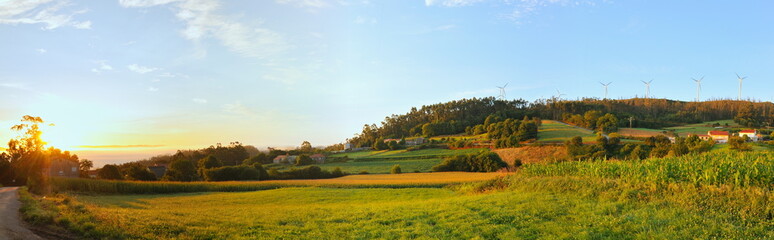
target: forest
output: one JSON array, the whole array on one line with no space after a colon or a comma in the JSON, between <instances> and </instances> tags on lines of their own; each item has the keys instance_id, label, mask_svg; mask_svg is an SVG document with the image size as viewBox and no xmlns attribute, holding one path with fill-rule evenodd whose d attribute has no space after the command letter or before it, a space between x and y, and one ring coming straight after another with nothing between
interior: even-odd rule
<instances>
[{"instance_id":1,"label":"forest","mask_svg":"<svg viewBox=\"0 0 774 240\"><path fill-rule=\"evenodd\" d=\"M598 118L610 114L606 118L618 118L617 127L659 128L718 120L733 119L742 126L753 127L774 126L774 103L764 102L729 100L711 100L700 102L691 102L663 99L636 98L628 99L606 99L586 98L578 100L550 99L541 99L531 102L522 99L512 100L500 100L493 97L464 99L412 108L408 113L388 116L379 124L364 125L362 131L347 141L359 147L370 146L377 138L400 138L418 136L432 137L433 136L463 133L484 123L489 116L496 116L501 119L521 119L525 117L537 119L567 120L576 116L583 118L586 113L591 111ZM609 131L612 126L606 126L602 131ZM596 128L596 124L589 123L591 129Z\"/></svg>"}]
</instances>

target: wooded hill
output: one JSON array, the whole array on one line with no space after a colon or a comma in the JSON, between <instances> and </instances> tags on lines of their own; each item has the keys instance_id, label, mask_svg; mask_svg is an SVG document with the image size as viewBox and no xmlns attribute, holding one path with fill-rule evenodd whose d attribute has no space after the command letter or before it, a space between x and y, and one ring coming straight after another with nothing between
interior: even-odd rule
<instances>
[{"instance_id":1,"label":"wooded hill","mask_svg":"<svg viewBox=\"0 0 774 240\"><path fill-rule=\"evenodd\" d=\"M442 135L464 133L466 128L481 124L491 115L497 116L501 119L513 119L534 118L560 120L568 114L583 114L589 111L599 111L603 114L610 113L616 116L620 127L634 127L659 128L734 118L741 125L749 127L774 126L774 103L765 102L727 100L713 100L701 102L689 102L665 99L654 99L636 98L619 100L586 98L580 100L542 99L531 102L522 99L512 100L499 100L492 97L481 98L464 99L424 106L418 109L414 107L407 114L387 116L380 124L365 125L362 131L348 141L356 146L370 146L376 139Z\"/></svg>"}]
</instances>

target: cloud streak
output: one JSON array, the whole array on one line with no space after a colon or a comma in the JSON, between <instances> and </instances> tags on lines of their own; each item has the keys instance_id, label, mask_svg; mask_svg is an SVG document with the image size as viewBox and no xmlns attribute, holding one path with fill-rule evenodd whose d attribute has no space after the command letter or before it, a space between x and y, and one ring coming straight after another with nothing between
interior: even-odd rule
<instances>
[{"instance_id":1,"label":"cloud streak","mask_svg":"<svg viewBox=\"0 0 774 240\"><path fill-rule=\"evenodd\" d=\"M86 10L81 10L67 13L63 13L62 9L70 4L66 1L38 0L9 0L5 1L0 1L0 24L8 24L12 25L23 24L44 24L43 30L50 30L65 26L72 27L78 29L91 29L91 21L80 21L74 20L75 16L86 12Z\"/></svg>"},{"instance_id":2,"label":"cloud streak","mask_svg":"<svg viewBox=\"0 0 774 240\"><path fill-rule=\"evenodd\" d=\"M250 26L216 13L222 3L216 0L119 0L120 5L127 8L144 8L172 4L177 18L185 23L186 27L179 32L184 38L192 41L199 45L203 45L204 39L211 38L217 39L231 51L246 57L267 58L284 51L290 48L281 34L266 28ZM308 1L308 4L314 5L316 1ZM200 47L199 51L205 51Z\"/></svg>"},{"instance_id":3,"label":"cloud streak","mask_svg":"<svg viewBox=\"0 0 774 240\"><path fill-rule=\"evenodd\" d=\"M163 147L166 145L82 145L80 146L76 146L76 148L97 149L107 149L126 148L154 148Z\"/></svg>"},{"instance_id":4,"label":"cloud streak","mask_svg":"<svg viewBox=\"0 0 774 240\"><path fill-rule=\"evenodd\" d=\"M160 70L159 68L151 67L141 66L137 64L132 64L127 66L127 68L131 71L141 74L143 74L155 71Z\"/></svg>"}]
</instances>

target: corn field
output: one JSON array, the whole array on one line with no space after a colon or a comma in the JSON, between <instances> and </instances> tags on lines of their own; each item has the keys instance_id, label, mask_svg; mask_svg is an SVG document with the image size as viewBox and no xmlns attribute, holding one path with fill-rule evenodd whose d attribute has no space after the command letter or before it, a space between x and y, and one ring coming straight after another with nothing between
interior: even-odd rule
<instances>
[{"instance_id":1,"label":"corn field","mask_svg":"<svg viewBox=\"0 0 774 240\"><path fill-rule=\"evenodd\" d=\"M768 188L774 187L774 152L713 152L702 154L694 154L677 157L670 157L658 159L649 159L638 161L583 161L565 162L554 164L533 164L525 166L524 171L527 175L537 176L582 176L612 178L619 178L634 181L660 184L673 183L691 183L697 185L711 185L754 186Z\"/></svg>"}]
</instances>

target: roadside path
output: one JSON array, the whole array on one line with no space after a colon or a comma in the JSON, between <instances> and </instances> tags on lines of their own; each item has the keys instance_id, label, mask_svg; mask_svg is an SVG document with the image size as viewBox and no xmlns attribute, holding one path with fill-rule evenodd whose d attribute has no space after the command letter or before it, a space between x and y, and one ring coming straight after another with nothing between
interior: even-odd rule
<instances>
[{"instance_id":1,"label":"roadside path","mask_svg":"<svg viewBox=\"0 0 774 240\"><path fill-rule=\"evenodd\" d=\"M20 217L19 209L21 204L18 199L18 187L2 187L0 190L0 239L19 240L23 239L24 240L30 239L31 240L41 240L43 239L32 232L23 226Z\"/></svg>"}]
</instances>

